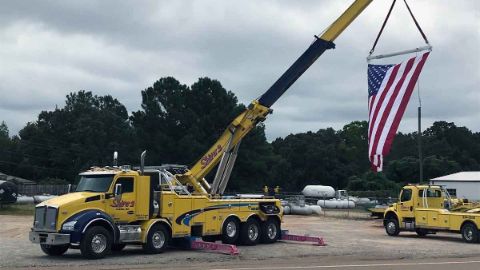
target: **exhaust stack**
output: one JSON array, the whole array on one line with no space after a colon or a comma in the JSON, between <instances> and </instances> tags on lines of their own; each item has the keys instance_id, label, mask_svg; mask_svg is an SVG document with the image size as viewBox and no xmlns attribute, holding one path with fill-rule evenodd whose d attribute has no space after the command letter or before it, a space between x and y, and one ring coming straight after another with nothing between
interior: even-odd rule
<instances>
[{"instance_id":1,"label":"exhaust stack","mask_svg":"<svg viewBox=\"0 0 480 270\"><path fill-rule=\"evenodd\" d=\"M144 150L141 154L141 159L140 170L140 174L143 175L144 173L144 167L146 152L148 151Z\"/></svg>"},{"instance_id":2,"label":"exhaust stack","mask_svg":"<svg viewBox=\"0 0 480 270\"><path fill-rule=\"evenodd\" d=\"M118 152L116 151L114 151L113 156L113 166L116 167L118 166Z\"/></svg>"}]
</instances>

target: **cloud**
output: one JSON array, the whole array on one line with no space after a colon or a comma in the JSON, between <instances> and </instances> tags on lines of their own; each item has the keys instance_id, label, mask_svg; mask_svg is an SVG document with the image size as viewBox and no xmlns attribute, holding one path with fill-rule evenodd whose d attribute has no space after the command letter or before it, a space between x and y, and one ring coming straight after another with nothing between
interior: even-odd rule
<instances>
[{"instance_id":1,"label":"cloud","mask_svg":"<svg viewBox=\"0 0 480 270\"><path fill-rule=\"evenodd\" d=\"M39 111L63 105L66 93L83 89L92 91L96 94L111 94L127 106L129 111L138 110L141 102L140 91L149 86L157 79L164 76L173 76L184 83L191 84L199 77L207 76L220 80L225 88L233 91L242 103L248 103L262 94L312 42L314 34L318 34L339 16L351 1L201 1L9 1L3 4L0 12L0 120L5 120L14 134L28 121L34 121ZM366 120L366 57L389 6L389 1L374 1L336 41L337 48L326 52L273 107L275 113L265 122L269 139L294 133L333 126L338 129L352 120ZM478 1L441 1L409 1L413 10L434 48L421 76L420 84L425 126L436 120L452 121L476 131L480 131L480 95L477 88L480 82L480 32L479 17L480 7ZM388 52L424 45L402 2L398 2L378 46L377 53ZM401 125L400 131L416 130L416 108L418 103L415 92Z\"/></svg>"}]
</instances>

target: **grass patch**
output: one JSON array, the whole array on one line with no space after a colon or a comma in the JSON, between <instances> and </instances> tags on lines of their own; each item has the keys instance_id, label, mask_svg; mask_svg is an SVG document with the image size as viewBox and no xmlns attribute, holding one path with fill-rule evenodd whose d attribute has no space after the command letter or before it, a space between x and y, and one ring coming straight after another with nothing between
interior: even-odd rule
<instances>
[{"instance_id":1,"label":"grass patch","mask_svg":"<svg viewBox=\"0 0 480 270\"><path fill-rule=\"evenodd\" d=\"M33 217L34 213L35 205L33 204L8 204L6 205L2 205L0 208L0 215L32 215Z\"/></svg>"}]
</instances>

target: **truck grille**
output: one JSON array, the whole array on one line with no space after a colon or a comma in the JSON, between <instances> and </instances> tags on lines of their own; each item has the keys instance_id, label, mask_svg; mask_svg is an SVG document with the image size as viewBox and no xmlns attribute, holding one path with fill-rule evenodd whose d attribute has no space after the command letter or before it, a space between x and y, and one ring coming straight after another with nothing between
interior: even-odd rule
<instances>
[{"instance_id":1,"label":"truck grille","mask_svg":"<svg viewBox=\"0 0 480 270\"><path fill-rule=\"evenodd\" d=\"M36 207L35 212L34 230L39 231L55 231L58 209L54 207L44 206L40 206L42 207Z\"/></svg>"}]
</instances>

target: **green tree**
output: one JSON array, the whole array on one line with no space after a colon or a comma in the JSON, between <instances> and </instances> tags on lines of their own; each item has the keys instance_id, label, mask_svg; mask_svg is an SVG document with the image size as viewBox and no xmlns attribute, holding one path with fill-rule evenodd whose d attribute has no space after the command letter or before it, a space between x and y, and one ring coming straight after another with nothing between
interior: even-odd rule
<instances>
[{"instance_id":1,"label":"green tree","mask_svg":"<svg viewBox=\"0 0 480 270\"><path fill-rule=\"evenodd\" d=\"M172 77L160 78L150 87L142 91L142 110L132 113L131 119L141 146L149 151L148 164L175 163L193 165L201 156L221 135L229 123L246 108L243 104L238 104L237 99L233 93L223 88L219 81L206 78L201 78L189 87L181 83ZM244 138L240 148L237 163L232 173L232 180L229 186L229 190L249 190L259 188L261 184L268 180L270 158L272 151L265 137L263 125L259 125ZM212 175L208 175L207 179L211 181Z\"/></svg>"},{"instance_id":2,"label":"green tree","mask_svg":"<svg viewBox=\"0 0 480 270\"><path fill-rule=\"evenodd\" d=\"M68 94L64 108L58 108L52 111L43 111L39 114L37 122L29 123L20 131L19 150L23 155L18 163L17 174L32 179L57 178L66 179L72 181L78 172L95 165L111 165L113 151L120 151L120 162L130 163L138 154L133 130L129 123L126 108L116 99L110 96L96 96L86 90Z\"/></svg>"},{"instance_id":3,"label":"green tree","mask_svg":"<svg viewBox=\"0 0 480 270\"><path fill-rule=\"evenodd\" d=\"M14 142L9 136L9 130L7 125L3 120L0 125L0 172L5 173L11 173L13 169L13 165L16 164L13 162L14 150Z\"/></svg>"}]
</instances>

